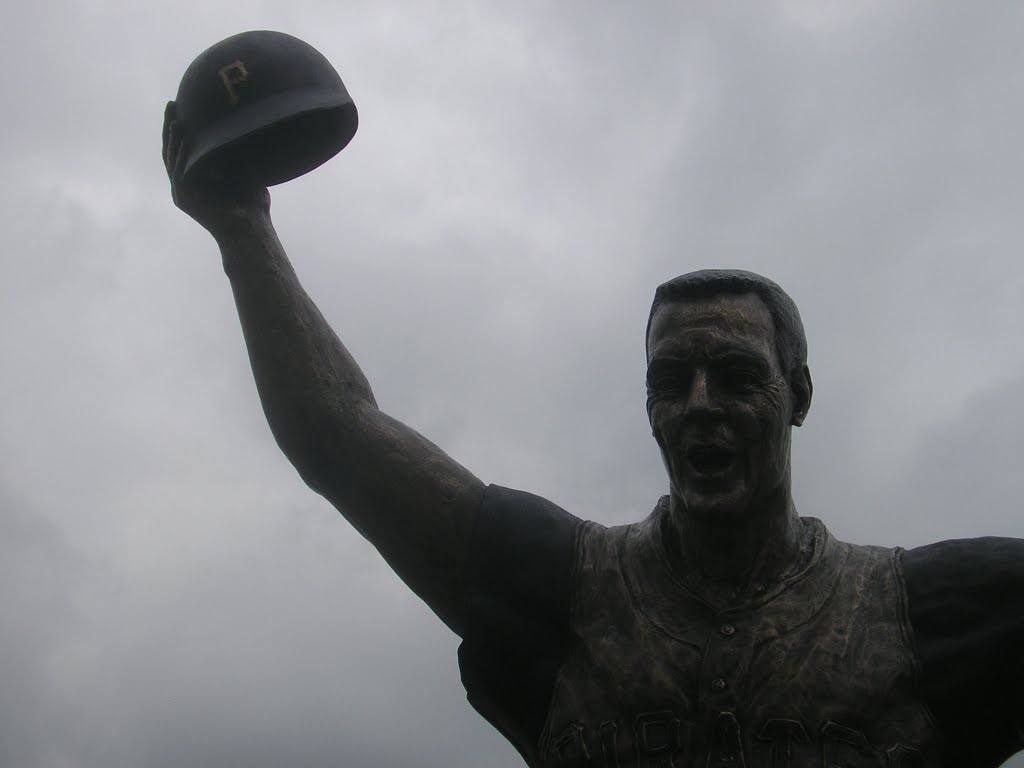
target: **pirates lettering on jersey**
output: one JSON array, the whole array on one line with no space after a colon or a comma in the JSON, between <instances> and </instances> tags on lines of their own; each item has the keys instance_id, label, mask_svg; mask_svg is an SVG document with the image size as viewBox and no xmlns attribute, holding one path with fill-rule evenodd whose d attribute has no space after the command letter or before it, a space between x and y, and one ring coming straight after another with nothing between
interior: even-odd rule
<instances>
[{"instance_id":1,"label":"pirates lettering on jersey","mask_svg":"<svg viewBox=\"0 0 1024 768\"><path fill-rule=\"evenodd\" d=\"M595 728L579 722L570 723L551 743L543 764L555 768L746 768L897 768L925 768L921 751L901 744L872 746L861 731L830 721L819 724L816 728L807 729L801 721L784 718L770 718L754 730L757 740L768 745L749 760L744 748L739 721L732 712L720 713L705 736L708 747L706 758L697 752L693 736L697 729L695 723L683 721L670 711L638 715L630 721L605 721Z\"/></svg>"}]
</instances>

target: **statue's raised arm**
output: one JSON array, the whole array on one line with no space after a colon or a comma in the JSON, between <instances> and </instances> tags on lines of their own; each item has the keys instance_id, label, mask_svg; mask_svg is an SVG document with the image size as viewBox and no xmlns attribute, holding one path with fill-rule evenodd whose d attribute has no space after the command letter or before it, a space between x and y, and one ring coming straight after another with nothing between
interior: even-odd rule
<instances>
[{"instance_id":1,"label":"statue's raised arm","mask_svg":"<svg viewBox=\"0 0 1024 768\"><path fill-rule=\"evenodd\" d=\"M172 102L164 115L163 154L175 204L212 234L221 250L224 269L230 281L260 398L274 438L306 483L330 501L381 553L389 564L453 631L461 635L464 573L471 525L484 488L478 479L423 436L380 411L365 376L299 282L271 223L269 194L265 186L236 179L221 183L182 174L186 149Z\"/></svg>"}]
</instances>

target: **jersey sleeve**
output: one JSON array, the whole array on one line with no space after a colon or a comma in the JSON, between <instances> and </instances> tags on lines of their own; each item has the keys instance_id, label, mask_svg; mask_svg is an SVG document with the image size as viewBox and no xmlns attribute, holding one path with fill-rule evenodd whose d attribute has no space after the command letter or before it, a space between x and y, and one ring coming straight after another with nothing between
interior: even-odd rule
<instances>
[{"instance_id":1,"label":"jersey sleeve","mask_svg":"<svg viewBox=\"0 0 1024 768\"><path fill-rule=\"evenodd\" d=\"M582 521L550 502L534 495L491 485L485 493L474 532L468 572L466 618L459 654L460 671L470 704L515 745L529 762L534 755L555 679L569 644L571 591L577 528Z\"/></svg>"},{"instance_id":2,"label":"jersey sleeve","mask_svg":"<svg viewBox=\"0 0 1024 768\"><path fill-rule=\"evenodd\" d=\"M907 596L908 616L920 662L920 688L945 738L947 765L996 765L1024 747L1024 540L992 537L941 542L904 552L902 560Z\"/></svg>"}]
</instances>

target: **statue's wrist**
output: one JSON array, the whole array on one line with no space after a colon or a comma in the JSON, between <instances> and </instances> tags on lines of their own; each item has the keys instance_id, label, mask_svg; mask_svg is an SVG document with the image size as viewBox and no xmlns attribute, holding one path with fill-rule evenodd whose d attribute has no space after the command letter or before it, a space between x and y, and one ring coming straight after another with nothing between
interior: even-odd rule
<instances>
[{"instance_id":1,"label":"statue's wrist","mask_svg":"<svg viewBox=\"0 0 1024 768\"><path fill-rule=\"evenodd\" d=\"M221 250L223 268L229 277L237 276L242 272L254 270L261 271L267 267L268 260L276 251L277 237L271 221L269 211L251 210L237 215L219 220L216 230L210 228Z\"/></svg>"},{"instance_id":2,"label":"statue's wrist","mask_svg":"<svg viewBox=\"0 0 1024 768\"><path fill-rule=\"evenodd\" d=\"M237 207L220 213L209 220L207 228L222 248L240 239L259 238L273 233L269 212L262 209Z\"/></svg>"}]
</instances>

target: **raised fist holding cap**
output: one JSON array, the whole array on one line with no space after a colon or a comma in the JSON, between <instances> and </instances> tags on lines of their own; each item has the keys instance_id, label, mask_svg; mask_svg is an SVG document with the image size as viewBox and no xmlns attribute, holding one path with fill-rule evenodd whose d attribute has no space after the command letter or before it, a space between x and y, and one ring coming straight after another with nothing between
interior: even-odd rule
<instances>
[{"instance_id":1,"label":"raised fist holding cap","mask_svg":"<svg viewBox=\"0 0 1024 768\"><path fill-rule=\"evenodd\" d=\"M222 215L234 216L244 210L269 208L269 198L262 189L299 177L322 164L346 147L359 126L356 108L337 72L326 58L306 42L277 31L250 31L222 40L199 55L184 72L175 101L168 104L164 125L164 162L172 182L172 194L177 205L207 228L215 226Z\"/></svg>"}]
</instances>

